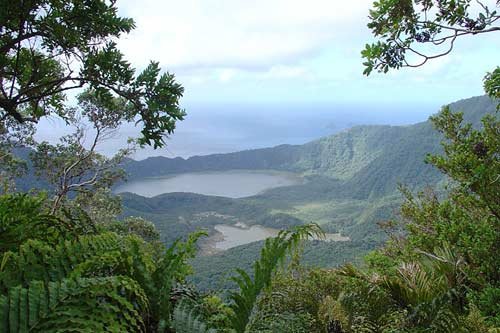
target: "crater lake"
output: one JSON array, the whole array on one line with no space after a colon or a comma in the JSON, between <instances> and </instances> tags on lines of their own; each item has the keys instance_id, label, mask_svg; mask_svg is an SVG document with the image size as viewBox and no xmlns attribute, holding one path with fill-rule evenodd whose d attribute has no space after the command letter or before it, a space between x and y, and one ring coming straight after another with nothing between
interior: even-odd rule
<instances>
[{"instance_id":1,"label":"crater lake","mask_svg":"<svg viewBox=\"0 0 500 333\"><path fill-rule=\"evenodd\" d=\"M124 183L116 187L114 191L116 193L131 192L146 197L153 197L164 193L183 192L188 192L206 195L219 196L234 198L241 198L256 195L272 188L294 185L303 183L303 178L299 175L293 173L270 170L231 170L227 171L220 171L188 173L177 174L159 177L138 179Z\"/></svg>"}]
</instances>

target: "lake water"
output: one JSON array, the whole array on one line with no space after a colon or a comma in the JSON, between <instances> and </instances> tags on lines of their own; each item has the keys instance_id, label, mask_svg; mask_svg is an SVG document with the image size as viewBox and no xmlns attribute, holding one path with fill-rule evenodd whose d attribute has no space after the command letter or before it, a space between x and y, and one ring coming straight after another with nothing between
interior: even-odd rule
<instances>
[{"instance_id":1,"label":"lake water","mask_svg":"<svg viewBox=\"0 0 500 333\"><path fill-rule=\"evenodd\" d=\"M236 226L221 224L214 227L216 231L220 233L219 237L215 236L215 243L213 247L218 250L226 250L238 246L266 239L270 237L274 237L279 233L278 229L269 228L258 225L254 225L249 227L239 222ZM348 241L350 238L337 234L326 234L324 241Z\"/></svg>"},{"instance_id":2,"label":"lake water","mask_svg":"<svg viewBox=\"0 0 500 333\"><path fill-rule=\"evenodd\" d=\"M261 171L234 170L230 171L189 173L155 178L149 178L128 182L119 186L115 189L115 193L130 192L147 197L152 197L163 193L182 192L189 192L207 195L221 196L235 198L247 197L258 194L266 190L273 188L298 184L303 182L303 179L297 175L292 173L273 171Z\"/></svg>"},{"instance_id":3,"label":"lake water","mask_svg":"<svg viewBox=\"0 0 500 333\"><path fill-rule=\"evenodd\" d=\"M244 228L231 226L227 225L215 225L215 230L222 234L223 238L217 241L214 246L216 249L223 250L257 241L263 240L267 238L276 236L278 234L279 230L268 228L258 225L254 225L248 228Z\"/></svg>"}]
</instances>

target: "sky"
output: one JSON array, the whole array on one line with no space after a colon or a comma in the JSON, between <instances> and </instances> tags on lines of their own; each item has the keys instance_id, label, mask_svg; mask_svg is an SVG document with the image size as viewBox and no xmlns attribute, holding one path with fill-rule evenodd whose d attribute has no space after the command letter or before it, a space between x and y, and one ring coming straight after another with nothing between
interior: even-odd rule
<instances>
[{"instance_id":1,"label":"sky","mask_svg":"<svg viewBox=\"0 0 500 333\"><path fill-rule=\"evenodd\" d=\"M137 27L131 33L120 38L117 44L131 64L140 70L151 60L159 61L164 70L175 74L177 79L186 89L181 103L188 115L169 142L167 149L160 151L147 150L137 154L138 158L154 155L183 156L231 151L287 143L301 143L358 124L373 123L405 124L424 120L446 103L473 96L483 94L482 81L484 74L498 65L498 34L469 37L457 41L454 52L417 69L403 69L385 74L374 73L368 77L362 75L363 68L360 53L365 44L372 41L370 30L366 27L371 0L342 1L338 0L181 0L125 0L117 2L120 14L134 19ZM133 128L124 128L120 137L135 133ZM54 131L47 129L43 135L49 136Z\"/></svg>"},{"instance_id":2,"label":"sky","mask_svg":"<svg viewBox=\"0 0 500 333\"><path fill-rule=\"evenodd\" d=\"M137 27L131 34L120 39L119 47L134 65L142 69L151 59L159 61L165 69L174 73L186 89L185 104L211 103L247 103L254 104L271 103L308 104L365 102L369 103L418 102L444 103L482 93L481 80L484 73L498 65L498 36L476 36L458 41L455 51L449 56L436 60L421 68L395 71L388 75L374 74L368 78L362 75L363 68L360 53L366 43L372 40L367 24L368 14L372 1L311 0L307 1L283 0L234 0L132 1L118 1L121 14L134 18Z\"/></svg>"}]
</instances>

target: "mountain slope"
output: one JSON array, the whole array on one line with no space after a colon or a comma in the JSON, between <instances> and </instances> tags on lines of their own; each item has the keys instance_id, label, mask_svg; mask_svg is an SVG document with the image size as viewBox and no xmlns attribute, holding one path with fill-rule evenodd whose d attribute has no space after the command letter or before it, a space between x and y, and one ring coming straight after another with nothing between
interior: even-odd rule
<instances>
[{"instance_id":1,"label":"mountain slope","mask_svg":"<svg viewBox=\"0 0 500 333\"><path fill-rule=\"evenodd\" d=\"M339 243L315 243L306 247L304 262L310 265L331 267L360 256L379 245L386 237L379 227L378 222L393 218L401 202L401 197L396 190L398 183L403 183L414 189L427 185L434 185L444 180L444 176L436 169L424 163L425 155L441 151L440 136L428 121L409 126L358 126L346 131L299 146L284 145L272 148L252 150L234 153L194 157L189 159L152 158L142 161L129 161L127 168L133 178L182 172L240 169L274 169L301 172L307 181L302 184L272 189L262 194L247 198L233 199L185 193L168 193L150 199L127 193L122 194L125 215L140 215L153 221L162 234L162 239L168 243L199 228L206 228L213 236L215 224L232 224L236 221L279 228L310 222L318 222L326 232L339 232L352 241ZM193 263L196 272L192 281L202 288L228 287L220 283L235 266L247 267L259 251L261 244L251 243L215 255L196 258ZM450 107L455 111L465 111L465 120L479 126L481 118L487 113L495 113L495 105L487 97L475 97L453 103Z\"/></svg>"},{"instance_id":2,"label":"mountain slope","mask_svg":"<svg viewBox=\"0 0 500 333\"><path fill-rule=\"evenodd\" d=\"M351 190L353 198L366 198L372 196L381 196L395 192L398 183L404 183L413 188L427 184L434 184L443 178L439 171L425 164L424 160L427 153L440 153L440 135L434 130L430 121L407 126L357 126L343 132L302 145L282 145L271 148L250 150L226 154L218 154L203 156L196 156L186 159L178 158L154 157L139 161L128 160L123 166L132 179L157 176L184 172L215 171L238 169L271 169L298 172L308 175L320 175L343 181L345 185L343 190ZM466 120L478 125L482 116L495 111L495 104L487 96L479 96L455 102L450 105L453 111L464 111Z\"/></svg>"}]
</instances>

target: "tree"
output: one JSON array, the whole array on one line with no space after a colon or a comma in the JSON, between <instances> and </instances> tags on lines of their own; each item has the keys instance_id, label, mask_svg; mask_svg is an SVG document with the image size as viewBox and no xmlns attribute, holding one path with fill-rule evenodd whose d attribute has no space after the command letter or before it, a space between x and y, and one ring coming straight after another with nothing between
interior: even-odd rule
<instances>
[{"instance_id":1,"label":"tree","mask_svg":"<svg viewBox=\"0 0 500 333\"><path fill-rule=\"evenodd\" d=\"M430 60L447 55L452 51L457 38L464 36L500 31L500 13L496 10L500 5L500 1L496 0L485 1L481 0L472 1L468 0L380 0L373 3L373 8L369 14L370 21L368 25L375 37L380 40L375 43L367 44L361 55L366 58L364 74L369 75L374 69L383 72L404 67L420 67Z\"/></svg>"},{"instance_id":2,"label":"tree","mask_svg":"<svg viewBox=\"0 0 500 333\"><path fill-rule=\"evenodd\" d=\"M72 201L71 199L70 206L83 210L89 217L95 223L99 225L109 225L115 223L117 218L122 212L122 202L121 197L113 194L110 188L101 187L93 191L86 191L78 193Z\"/></svg>"},{"instance_id":3,"label":"tree","mask_svg":"<svg viewBox=\"0 0 500 333\"><path fill-rule=\"evenodd\" d=\"M43 116L56 115L68 120L68 110L65 106L65 92L86 87L93 90L102 103L112 104L115 96L123 97L125 108L115 110L118 118L123 121L140 122L143 126L139 143L160 147L164 144L163 136L172 133L177 120L182 120L185 114L179 106L179 100L183 93L183 88L170 73L161 73L159 63L152 61L138 76L117 48L115 41L121 34L130 32L134 27L133 19L118 16L117 12L116 1L94 0L76 0L62 1L57 0L25 1L0 0L0 95L0 121L3 128L9 118L20 124L38 122Z\"/></svg>"},{"instance_id":4,"label":"tree","mask_svg":"<svg viewBox=\"0 0 500 333\"><path fill-rule=\"evenodd\" d=\"M443 135L444 156L428 156L427 161L441 170L452 180L451 191L441 200L437 195L421 193L416 197L405 190L406 200L402 207L403 224L406 235L397 234L385 248L385 253L391 260L411 262L415 260L416 253L431 253L436 247L447 248L464 260L463 270L465 274L462 283L467 295L461 299L461 308L471 310L478 309L488 324L498 328L500 324L498 306L500 298L498 267L498 245L500 241L500 200L500 123L496 114L483 117L481 128L476 129L469 124L463 124L462 113L451 113L448 107L444 107L440 114L430 119ZM361 54L366 59L364 72L367 76L374 70L385 72L403 67L420 67L430 60L447 55L451 52L458 37L500 31L500 15L495 9L500 7L500 1L444 0L440 1L422 0L407 0L401 1L381 0L374 3L374 8L370 13L371 22L367 24L379 41L366 47ZM484 77L484 87L487 94L497 101L500 96L500 66Z\"/></svg>"},{"instance_id":5,"label":"tree","mask_svg":"<svg viewBox=\"0 0 500 333\"><path fill-rule=\"evenodd\" d=\"M496 99L500 99L500 67L497 67L495 70L489 73L485 76L484 83L484 88L486 93L491 97ZM497 109L500 109L500 103L497 107Z\"/></svg>"},{"instance_id":6,"label":"tree","mask_svg":"<svg viewBox=\"0 0 500 333\"><path fill-rule=\"evenodd\" d=\"M78 97L78 107L71 111L75 114L85 118L75 120L71 114L71 120L76 126L75 132L61 138L61 143L53 146L47 142L36 144L36 150L31 156L36 173L40 177L48 181L54 188L55 196L52 210L53 214L60 206L64 198L71 192L81 193L100 188L108 188L124 176L123 170L117 168L123 159L133 151L132 147L122 149L111 158L105 156L98 153L98 145L115 131L121 122L120 116L116 111L125 107L126 102L122 98L117 98L104 102L96 95L95 91L87 91ZM87 124L91 124L92 128L88 129Z\"/></svg>"}]
</instances>

